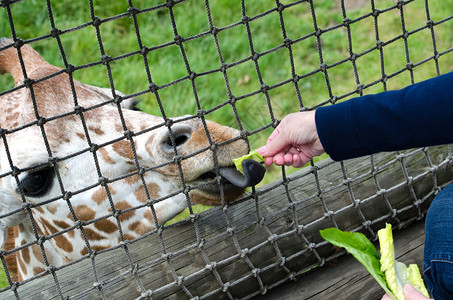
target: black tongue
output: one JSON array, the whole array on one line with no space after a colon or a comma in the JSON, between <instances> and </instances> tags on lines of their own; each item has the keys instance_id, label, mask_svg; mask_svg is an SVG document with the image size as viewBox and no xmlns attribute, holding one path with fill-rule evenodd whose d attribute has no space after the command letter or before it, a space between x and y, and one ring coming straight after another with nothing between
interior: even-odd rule
<instances>
[{"instance_id":1,"label":"black tongue","mask_svg":"<svg viewBox=\"0 0 453 300\"><path fill-rule=\"evenodd\" d=\"M248 187L253 186L259 183L263 179L266 169L259 162L249 159L245 159L242 164L244 174L243 174L233 167L223 167L219 169L220 175L234 185L238 187Z\"/></svg>"}]
</instances>

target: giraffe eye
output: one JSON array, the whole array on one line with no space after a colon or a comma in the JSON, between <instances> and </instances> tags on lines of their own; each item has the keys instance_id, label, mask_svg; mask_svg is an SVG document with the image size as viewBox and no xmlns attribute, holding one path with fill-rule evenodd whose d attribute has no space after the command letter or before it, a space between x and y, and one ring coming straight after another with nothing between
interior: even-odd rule
<instances>
[{"instance_id":1,"label":"giraffe eye","mask_svg":"<svg viewBox=\"0 0 453 300\"><path fill-rule=\"evenodd\" d=\"M27 174L20 182L21 187L23 192L26 196L41 196L47 192L51 186L53 175L53 168L47 168L49 169L44 169L32 172Z\"/></svg>"}]
</instances>

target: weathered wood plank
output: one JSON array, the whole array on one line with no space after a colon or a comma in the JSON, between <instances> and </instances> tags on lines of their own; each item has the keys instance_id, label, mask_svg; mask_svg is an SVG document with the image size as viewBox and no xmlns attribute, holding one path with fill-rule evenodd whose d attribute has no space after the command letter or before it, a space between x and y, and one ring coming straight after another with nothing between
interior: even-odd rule
<instances>
[{"instance_id":1,"label":"weathered wood plank","mask_svg":"<svg viewBox=\"0 0 453 300\"><path fill-rule=\"evenodd\" d=\"M351 255L347 255L338 258L336 262L317 269L300 277L294 282L290 282L268 292L264 295L257 298L261 300L282 299L355 299L378 300L383 296L384 292L380 286L362 265ZM406 265L416 263L421 271L423 270L423 251L425 235L424 232L424 221L419 221L403 230L394 232L394 238L395 254L398 260L406 264ZM378 242L374 245L378 248Z\"/></svg>"},{"instance_id":2,"label":"weathered wood plank","mask_svg":"<svg viewBox=\"0 0 453 300\"><path fill-rule=\"evenodd\" d=\"M56 271L61 294L70 299L131 299L148 296L154 299L175 299L196 297L212 299L249 298L280 284L319 264L332 253L332 247L320 238L318 230L336 225L345 230L359 230L372 237L373 232L383 227L386 219L404 226L423 215L436 191L434 181L439 187L449 183L453 177L452 165L447 161L447 147L435 147L426 152L417 151L408 156L400 156L398 160L393 152L374 156L372 169L369 157L346 161L343 165L326 160L319 167L302 169L290 175L287 182L279 180L257 190L256 194L246 196L243 200L224 208L216 208L202 214L196 220L168 228L127 246L130 260L122 248L98 254L94 257ZM61 299L60 295L52 276L45 276L17 287L16 291L20 299ZM0 296L5 299L15 299L14 291L7 291ZM435 169L428 163L427 154L434 165L440 165ZM96 269L97 281L93 277Z\"/></svg>"}]
</instances>

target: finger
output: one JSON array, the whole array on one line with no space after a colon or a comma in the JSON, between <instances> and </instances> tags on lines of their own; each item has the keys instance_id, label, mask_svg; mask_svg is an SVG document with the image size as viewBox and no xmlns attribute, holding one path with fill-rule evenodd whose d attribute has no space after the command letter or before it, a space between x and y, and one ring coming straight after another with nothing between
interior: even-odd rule
<instances>
[{"instance_id":1,"label":"finger","mask_svg":"<svg viewBox=\"0 0 453 300\"><path fill-rule=\"evenodd\" d=\"M265 146L258 149L258 153L259 153L264 156L272 156L276 154L281 151L283 151L288 152L286 151L290 148L288 135L286 132L276 133L277 129L272 133L276 135L270 137L267 142Z\"/></svg>"},{"instance_id":2,"label":"finger","mask_svg":"<svg viewBox=\"0 0 453 300\"><path fill-rule=\"evenodd\" d=\"M289 150L287 151L290 153L294 154L298 154L302 151L300 149L294 146L291 146Z\"/></svg>"},{"instance_id":3,"label":"finger","mask_svg":"<svg viewBox=\"0 0 453 300\"><path fill-rule=\"evenodd\" d=\"M293 166L298 168L302 167L308 163L312 158L312 157L306 155L302 152L298 154L299 158L299 163L296 165L293 164Z\"/></svg>"},{"instance_id":4,"label":"finger","mask_svg":"<svg viewBox=\"0 0 453 300\"><path fill-rule=\"evenodd\" d=\"M268 167L269 166L273 164L273 157L265 157L265 163Z\"/></svg>"},{"instance_id":5,"label":"finger","mask_svg":"<svg viewBox=\"0 0 453 300\"><path fill-rule=\"evenodd\" d=\"M300 153L298 153L293 155L293 162L292 166L296 168L299 168L303 166L304 164L301 157Z\"/></svg>"},{"instance_id":6,"label":"finger","mask_svg":"<svg viewBox=\"0 0 453 300\"><path fill-rule=\"evenodd\" d=\"M392 298L387 294L385 294L382 298L381 300L392 300Z\"/></svg>"},{"instance_id":7,"label":"finger","mask_svg":"<svg viewBox=\"0 0 453 300\"><path fill-rule=\"evenodd\" d=\"M273 161L275 165L281 166L285 164L285 160L284 156L285 154L283 153L279 153L277 154L273 157Z\"/></svg>"},{"instance_id":8,"label":"finger","mask_svg":"<svg viewBox=\"0 0 453 300\"><path fill-rule=\"evenodd\" d=\"M403 291L406 298L407 299L419 300L423 300L430 299L426 297L420 292L411 285L410 284L406 284L404 287Z\"/></svg>"},{"instance_id":9,"label":"finger","mask_svg":"<svg viewBox=\"0 0 453 300\"><path fill-rule=\"evenodd\" d=\"M293 161L293 155L289 153L286 153L284 156L285 165L287 166L291 166Z\"/></svg>"}]
</instances>

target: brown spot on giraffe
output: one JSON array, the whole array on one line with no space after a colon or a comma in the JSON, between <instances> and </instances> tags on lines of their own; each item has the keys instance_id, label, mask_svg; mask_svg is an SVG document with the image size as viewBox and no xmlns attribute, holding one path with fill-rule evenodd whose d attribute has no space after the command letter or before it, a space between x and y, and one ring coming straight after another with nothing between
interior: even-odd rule
<instances>
[{"instance_id":1,"label":"brown spot on giraffe","mask_svg":"<svg viewBox=\"0 0 453 300\"><path fill-rule=\"evenodd\" d=\"M88 249L86 246L80 251L82 252L80 252L82 256L85 255L89 254L88 253Z\"/></svg>"},{"instance_id":2,"label":"brown spot on giraffe","mask_svg":"<svg viewBox=\"0 0 453 300\"><path fill-rule=\"evenodd\" d=\"M113 150L118 154L121 156L126 158L130 160L134 160L134 157L132 148L131 144L129 140L120 140L112 145Z\"/></svg>"},{"instance_id":3,"label":"brown spot on giraffe","mask_svg":"<svg viewBox=\"0 0 453 300\"><path fill-rule=\"evenodd\" d=\"M124 240L134 240L135 238L135 237L129 234L123 234ZM121 243L122 239L121 241L121 237L118 237L118 243Z\"/></svg>"},{"instance_id":4,"label":"brown spot on giraffe","mask_svg":"<svg viewBox=\"0 0 453 300\"><path fill-rule=\"evenodd\" d=\"M90 247L91 249L95 251L99 251L107 249L111 247L111 245L107 246L102 246L94 245ZM86 246L80 251L81 255L87 255L88 253L88 248Z\"/></svg>"},{"instance_id":5,"label":"brown spot on giraffe","mask_svg":"<svg viewBox=\"0 0 453 300\"><path fill-rule=\"evenodd\" d=\"M64 230L71 227L71 225L63 221L55 220L54 219L54 224L59 227L63 229ZM67 233L70 238L72 238L76 235L75 234L74 230L70 230L72 231L68 231Z\"/></svg>"},{"instance_id":6,"label":"brown spot on giraffe","mask_svg":"<svg viewBox=\"0 0 453 300\"><path fill-rule=\"evenodd\" d=\"M63 250L69 253L73 251L73 248L72 243L69 242L64 235L57 235L59 236L55 236L54 239L55 240L58 247Z\"/></svg>"},{"instance_id":7,"label":"brown spot on giraffe","mask_svg":"<svg viewBox=\"0 0 453 300\"><path fill-rule=\"evenodd\" d=\"M46 269L44 269L40 267L35 267L34 266L33 271L34 276L38 275L46 271L44 270Z\"/></svg>"},{"instance_id":8,"label":"brown spot on giraffe","mask_svg":"<svg viewBox=\"0 0 453 300\"><path fill-rule=\"evenodd\" d=\"M91 195L91 199L99 205L107 199L107 192L104 187L100 187Z\"/></svg>"},{"instance_id":9,"label":"brown spot on giraffe","mask_svg":"<svg viewBox=\"0 0 453 300\"><path fill-rule=\"evenodd\" d=\"M72 244L71 244L63 234L53 237L53 238L59 248L67 252L72 252L73 248ZM44 231L45 229L47 235L55 234L55 233L59 232L55 227L48 222L48 221L41 217L40 221L44 226Z\"/></svg>"},{"instance_id":10,"label":"brown spot on giraffe","mask_svg":"<svg viewBox=\"0 0 453 300\"><path fill-rule=\"evenodd\" d=\"M16 277L18 282L20 282L24 280L24 278L21 273L22 272L18 272ZM19 265L20 267L20 264L18 260L17 262Z\"/></svg>"},{"instance_id":11,"label":"brown spot on giraffe","mask_svg":"<svg viewBox=\"0 0 453 300\"><path fill-rule=\"evenodd\" d=\"M36 206L38 207L35 207L31 210L36 210L42 214L44 214L44 209L40 206Z\"/></svg>"},{"instance_id":12,"label":"brown spot on giraffe","mask_svg":"<svg viewBox=\"0 0 453 300\"><path fill-rule=\"evenodd\" d=\"M57 211L59 207L59 205L55 204L53 205L48 205L46 206L47 212L48 210L51 214L55 214Z\"/></svg>"},{"instance_id":13,"label":"brown spot on giraffe","mask_svg":"<svg viewBox=\"0 0 453 300\"><path fill-rule=\"evenodd\" d=\"M152 134L148 139L146 143L145 144L145 148L148 154L151 159L155 157L154 156L150 147L151 147L152 144L153 146L154 141L154 137Z\"/></svg>"},{"instance_id":14,"label":"brown spot on giraffe","mask_svg":"<svg viewBox=\"0 0 453 300\"><path fill-rule=\"evenodd\" d=\"M150 199L158 199L159 197L160 188L157 184L153 183L149 183L146 185L149 195ZM141 186L135 190L134 194L139 201L143 203L145 203L148 199L145 189L143 186Z\"/></svg>"},{"instance_id":15,"label":"brown spot on giraffe","mask_svg":"<svg viewBox=\"0 0 453 300\"><path fill-rule=\"evenodd\" d=\"M78 220L85 221L89 221L95 218L96 213L95 212L95 211L86 205L79 205L75 207L74 208L74 212ZM68 217L71 219L73 219L71 214L70 213Z\"/></svg>"},{"instance_id":16,"label":"brown spot on giraffe","mask_svg":"<svg viewBox=\"0 0 453 300\"><path fill-rule=\"evenodd\" d=\"M31 246L32 248L32 252L34 256L37 260L43 264L45 264L44 259L42 255L41 248L37 245L35 244Z\"/></svg>"},{"instance_id":17,"label":"brown spot on giraffe","mask_svg":"<svg viewBox=\"0 0 453 300\"><path fill-rule=\"evenodd\" d=\"M175 176L179 175L179 169L177 164L176 163L172 163L170 164L165 166L165 168L159 168L155 171L157 171L164 175L169 176Z\"/></svg>"},{"instance_id":18,"label":"brown spot on giraffe","mask_svg":"<svg viewBox=\"0 0 453 300\"><path fill-rule=\"evenodd\" d=\"M6 117L6 121L8 122L12 122L18 119L20 116L19 112L14 113L13 115L9 115Z\"/></svg>"},{"instance_id":19,"label":"brown spot on giraffe","mask_svg":"<svg viewBox=\"0 0 453 300\"><path fill-rule=\"evenodd\" d=\"M120 201L122 202L115 203L114 208L122 211L132 208L132 206L128 203L125 201ZM133 210L126 212L122 212L120 216L119 215L119 220L122 222L127 220L131 218L135 215L135 211ZM109 212L112 212L111 208L110 210L109 208Z\"/></svg>"},{"instance_id":20,"label":"brown spot on giraffe","mask_svg":"<svg viewBox=\"0 0 453 300\"><path fill-rule=\"evenodd\" d=\"M10 274L12 278L12 280L18 280L17 277L18 272L17 263L17 256L18 256L17 252L15 252L6 256L5 255L6 266L7 264L7 269ZM20 225L24 226L21 223L19 226L16 226L8 228L7 233L7 238L4 245L4 249L5 251L9 251L15 248L15 240L18 236L19 227Z\"/></svg>"},{"instance_id":21,"label":"brown spot on giraffe","mask_svg":"<svg viewBox=\"0 0 453 300\"><path fill-rule=\"evenodd\" d=\"M123 127L121 123L122 122L115 122L115 130L118 132L124 132L125 129Z\"/></svg>"},{"instance_id":22,"label":"brown spot on giraffe","mask_svg":"<svg viewBox=\"0 0 453 300\"><path fill-rule=\"evenodd\" d=\"M54 219L54 224L59 227L63 229L67 229L68 228L72 226L67 223L63 221L55 220Z\"/></svg>"},{"instance_id":23,"label":"brown spot on giraffe","mask_svg":"<svg viewBox=\"0 0 453 300\"><path fill-rule=\"evenodd\" d=\"M113 160L109 155L107 151L103 146L102 148L98 148L100 149L98 150L101 155L101 156L105 162L111 164L115 164L115 160L114 162Z\"/></svg>"},{"instance_id":24,"label":"brown spot on giraffe","mask_svg":"<svg viewBox=\"0 0 453 300\"><path fill-rule=\"evenodd\" d=\"M88 240L101 240L105 238L107 238L106 237L98 233L92 229L85 227L84 226L84 230L86 234Z\"/></svg>"},{"instance_id":25,"label":"brown spot on giraffe","mask_svg":"<svg viewBox=\"0 0 453 300\"><path fill-rule=\"evenodd\" d=\"M106 188L105 188L101 186L94 192L91 198L96 203L99 205L103 202L108 199ZM109 187L109 191L111 195L115 194L117 192L111 187Z\"/></svg>"},{"instance_id":26,"label":"brown spot on giraffe","mask_svg":"<svg viewBox=\"0 0 453 300\"><path fill-rule=\"evenodd\" d=\"M26 247L22 249L21 252L22 257L25 263L28 264L30 263L30 251L28 247ZM24 239L21 243L21 246L23 246L27 243L26 242Z\"/></svg>"},{"instance_id":27,"label":"brown spot on giraffe","mask_svg":"<svg viewBox=\"0 0 453 300\"><path fill-rule=\"evenodd\" d=\"M85 135L82 133L77 132L76 134L80 139L85 140Z\"/></svg>"},{"instance_id":28,"label":"brown spot on giraffe","mask_svg":"<svg viewBox=\"0 0 453 300\"><path fill-rule=\"evenodd\" d=\"M104 219L94 223L95 228L96 228L101 231L109 234L114 232L118 230L118 226L113 222L108 219Z\"/></svg>"},{"instance_id":29,"label":"brown spot on giraffe","mask_svg":"<svg viewBox=\"0 0 453 300\"><path fill-rule=\"evenodd\" d=\"M142 222L140 221L139 221L131 223L128 227L128 229L135 232L135 233L139 235L143 235L151 231L153 229Z\"/></svg>"},{"instance_id":30,"label":"brown spot on giraffe","mask_svg":"<svg viewBox=\"0 0 453 300\"><path fill-rule=\"evenodd\" d=\"M140 176L137 174L129 176L124 179L127 184L130 184L138 182L141 180ZM136 170L133 170L129 172L127 173L131 173L135 171Z\"/></svg>"},{"instance_id":31,"label":"brown spot on giraffe","mask_svg":"<svg viewBox=\"0 0 453 300\"><path fill-rule=\"evenodd\" d=\"M115 123L115 128L117 132L124 132L125 130L125 129L122 124L119 118L118 118ZM135 126L127 120L125 120L126 129L133 130L135 130Z\"/></svg>"},{"instance_id":32,"label":"brown spot on giraffe","mask_svg":"<svg viewBox=\"0 0 453 300\"><path fill-rule=\"evenodd\" d=\"M41 216L40 221L43 225L47 235L49 235L54 234L58 232L58 230L45 219L42 217Z\"/></svg>"},{"instance_id":33,"label":"brown spot on giraffe","mask_svg":"<svg viewBox=\"0 0 453 300\"><path fill-rule=\"evenodd\" d=\"M104 135L106 133L98 126L88 126L88 129L96 134L100 135Z\"/></svg>"},{"instance_id":34,"label":"brown spot on giraffe","mask_svg":"<svg viewBox=\"0 0 453 300\"><path fill-rule=\"evenodd\" d=\"M147 209L144 213L144 217L152 224L154 224L154 219L151 209Z\"/></svg>"}]
</instances>

